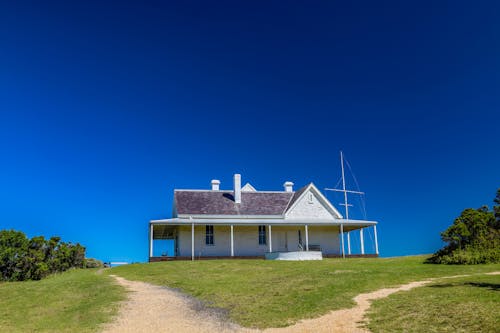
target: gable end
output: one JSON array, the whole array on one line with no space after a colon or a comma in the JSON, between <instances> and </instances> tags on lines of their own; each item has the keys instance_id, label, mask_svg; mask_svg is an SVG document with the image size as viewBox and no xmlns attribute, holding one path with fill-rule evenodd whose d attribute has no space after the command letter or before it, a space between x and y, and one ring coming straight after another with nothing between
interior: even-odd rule
<instances>
[{"instance_id":1,"label":"gable end","mask_svg":"<svg viewBox=\"0 0 500 333\"><path fill-rule=\"evenodd\" d=\"M338 211L318 189L312 183L301 190L300 196L298 196L287 210L285 214L285 219L318 219L322 220L337 219L341 219L342 215Z\"/></svg>"}]
</instances>

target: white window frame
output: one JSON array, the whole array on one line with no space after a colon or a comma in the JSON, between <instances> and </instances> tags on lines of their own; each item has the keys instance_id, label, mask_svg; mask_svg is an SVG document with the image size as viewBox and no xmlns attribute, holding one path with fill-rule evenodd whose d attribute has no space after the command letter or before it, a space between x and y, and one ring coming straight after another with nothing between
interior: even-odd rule
<instances>
[{"instance_id":1,"label":"white window frame","mask_svg":"<svg viewBox=\"0 0 500 333\"><path fill-rule=\"evenodd\" d=\"M264 225L259 225L258 228L258 243L263 246L267 245L267 239L266 226ZM263 242L260 241L263 240Z\"/></svg>"},{"instance_id":2,"label":"white window frame","mask_svg":"<svg viewBox=\"0 0 500 333\"><path fill-rule=\"evenodd\" d=\"M214 226L212 225L206 225L205 236L205 245L208 246L213 246L215 245L214 238Z\"/></svg>"}]
</instances>

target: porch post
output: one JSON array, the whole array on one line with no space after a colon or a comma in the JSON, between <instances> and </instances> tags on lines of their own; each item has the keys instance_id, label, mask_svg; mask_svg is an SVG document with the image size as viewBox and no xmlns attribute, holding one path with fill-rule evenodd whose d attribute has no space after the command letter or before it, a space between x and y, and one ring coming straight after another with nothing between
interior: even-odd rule
<instances>
[{"instance_id":1,"label":"porch post","mask_svg":"<svg viewBox=\"0 0 500 333\"><path fill-rule=\"evenodd\" d=\"M361 254L364 255L364 241L363 228L361 228L359 232L360 232L360 246Z\"/></svg>"},{"instance_id":2,"label":"porch post","mask_svg":"<svg viewBox=\"0 0 500 333\"><path fill-rule=\"evenodd\" d=\"M231 257L234 257L234 234L233 225L231 225L230 228L231 247Z\"/></svg>"},{"instance_id":3,"label":"porch post","mask_svg":"<svg viewBox=\"0 0 500 333\"><path fill-rule=\"evenodd\" d=\"M340 224L341 240L341 249L342 257L345 258L344 240L344 237L343 224Z\"/></svg>"},{"instance_id":4,"label":"porch post","mask_svg":"<svg viewBox=\"0 0 500 333\"><path fill-rule=\"evenodd\" d=\"M309 251L308 236L308 226L306 223L305 228L305 239L306 251Z\"/></svg>"},{"instance_id":5,"label":"porch post","mask_svg":"<svg viewBox=\"0 0 500 333\"><path fill-rule=\"evenodd\" d=\"M378 256L379 252L378 245L377 230L376 225L373 226L374 230L374 234L375 246L375 251Z\"/></svg>"},{"instance_id":6,"label":"porch post","mask_svg":"<svg viewBox=\"0 0 500 333\"><path fill-rule=\"evenodd\" d=\"M150 231L149 248L149 256L150 258L153 257L153 224L150 223Z\"/></svg>"},{"instance_id":7,"label":"porch post","mask_svg":"<svg viewBox=\"0 0 500 333\"><path fill-rule=\"evenodd\" d=\"M194 223L192 223L191 238L191 258L193 262L195 257L194 252L194 239L195 241L194 234L194 227L195 227Z\"/></svg>"},{"instance_id":8,"label":"porch post","mask_svg":"<svg viewBox=\"0 0 500 333\"><path fill-rule=\"evenodd\" d=\"M272 252L272 229L271 225L268 225L269 233L269 252Z\"/></svg>"},{"instance_id":9,"label":"porch post","mask_svg":"<svg viewBox=\"0 0 500 333\"><path fill-rule=\"evenodd\" d=\"M350 238L350 232L347 232L347 241L348 255L351 255L351 251Z\"/></svg>"}]
</instances>

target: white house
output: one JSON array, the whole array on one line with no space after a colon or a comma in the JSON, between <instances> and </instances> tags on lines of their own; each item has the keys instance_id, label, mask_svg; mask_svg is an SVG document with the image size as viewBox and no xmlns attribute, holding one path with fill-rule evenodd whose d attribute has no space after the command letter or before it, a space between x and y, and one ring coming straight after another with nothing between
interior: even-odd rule
<instances>
[{"instance_id":1,"label":"white house","mask_svg":"<svg viewBox=\"0 0 500 333\"><path fill-rule=\"evenodd\" d=\"M250 184L241 187L241 176L235 173L233 190L220 190L220 181L212 180L210 190L174 190L173 218L149 221L149 261L156 261L180 259L237 258L263 258L266 253L275 252L308 251L321 251L324 257L351 256L349 232L360 228L360 253L356 256L378 256L378 249L376 227L377 222L373 221L345 219L312 182L294 192L292 182L284 182L284 191L258 191ZM375 254L365 254L362 228L373 227L375 238ZM154 256L153 240L168 240L173 244L171 253L164 253L160 256ZM344 233L348 240L348 254L345 253Z\"/></svg>"}]
</instances>

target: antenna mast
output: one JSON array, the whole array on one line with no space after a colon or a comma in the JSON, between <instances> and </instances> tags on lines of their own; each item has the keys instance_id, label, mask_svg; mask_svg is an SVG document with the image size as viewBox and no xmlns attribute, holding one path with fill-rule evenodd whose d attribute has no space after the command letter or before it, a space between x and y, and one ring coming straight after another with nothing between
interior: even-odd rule
<instances>
[{"instance_id":1,"label":"antenna mast","mask_svg":"<svg viewBox=\"0 0 500 333\"><path fill-rule=\"evenodd\" d=\"M348 198L347 193L350 193L363 195L365 193L363 192L347 190L346 189L345 173L344 168L344 158L343 153L341 150L340 153L341 166L342 178L342 187L341 191L340 189L325 188L325 190L329 191L342 192L344 193L344 203L339 205L345 206L345 216L346 220L349 220L349 212L348 207L353 205L348 203Z\"/></svg>"},{"instance_id":2,"label":"antenna mast","mask_svg":"<svg viewBox=\"0 0 500 333\"><path fill-rule=\"evenodd\" d=\"M346 187L344 170L343 153L344 152L340 151L341 166L342 176L342 183L344 195L344 204L345 208L346 220L349 220L348 206L349 206L348 202L347 195Z\"/></svg>"},{"instance_id":3,"label":"antenna mast","mask_svg":"<svg viewBox=\"0 0 500 333\"><path fill-rule=\"evenodd\" d=\"M349 206L353 206L348 203L348 193L364 195L364 192L356 191L346 190L346 184L344 164L344 159L343 152L340 150L341 169L342 177L342 189L332 188L324 188L328 191L343 192L344 196L344 203L339 204L345 206L345 218L346 222L349 222ZM342 257L345 258L344 247L344 234L343 223L340 223L341 242L342 252ZM361 248L361 253L364 254L363 231L362 227L360 230ZM348 255L352 254L351 253L349 231L347 233ZM337 184L335 187L337 187L338 183ZM349 169L350 167L348 163Z\"/></svg>"}]
</instances>

